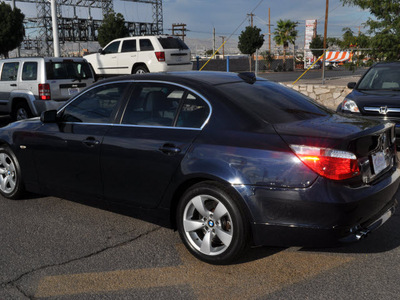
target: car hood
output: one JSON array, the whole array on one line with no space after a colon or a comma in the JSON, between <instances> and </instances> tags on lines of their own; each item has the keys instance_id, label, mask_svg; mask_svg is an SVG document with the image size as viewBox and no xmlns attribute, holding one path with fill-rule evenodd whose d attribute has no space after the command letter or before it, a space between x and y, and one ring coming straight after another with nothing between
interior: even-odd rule
<instances>
[{"instance_id":1,"label":"car hood","mask_svg":"<svg viewBox=\"0 0 400 300\"><path fill-rule=\"evenodd\" d=\"M283 139L286 143L291 144L305 145L332 148L345 150L349 149L349 145L361 138L368 136L377 135L384 131L389 130L393 125L393 123L374 120L361 117L349 117L338 114L331 114L331 115L299 121L289 123L275 124L274 127L276 131Z\"/></svg>"},{"instance_id":2,"label":"car hood","mask_svg":"<svg viewBox=\"0 0 400 300\"><path fill-rule=\"evenodd\" d=\"M400 107L400 91L384 90L353 90L346 98L353 100L357 103L357 105L362 107L367 106L381 106L396 107Z\"/></svg>"}]
</instances>

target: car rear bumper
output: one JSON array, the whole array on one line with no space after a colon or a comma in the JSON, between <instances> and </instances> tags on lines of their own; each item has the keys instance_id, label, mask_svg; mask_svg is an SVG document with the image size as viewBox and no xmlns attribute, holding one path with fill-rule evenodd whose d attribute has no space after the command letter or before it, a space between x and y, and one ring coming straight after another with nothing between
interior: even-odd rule
<instances>
[{"instance_id":1,"label":"car rear bumper","mask_svg":"<svg viewBox=\"0 0 400 300\"><path fill-rule=\"evenodd\" d=\"M162 63L151 65L149 66L150 72L166 72L185 71L191 71L193 67L192 61L187 63L172 64L166 63Z\"/></svg>"},{"instance_id":2,"label":"car rear bumper","mask_svg":"<svg viewBox=\"0 0 400 300\"><path fill-rule=\"evenodd\" d=\"M391 172L372 185L368 186L353 188L320 178L309 188L280 191L269 188L252 187L252 195L248 194L246 201L253 219L252 228L253 240L255 245L287 246L321 246L349 241L356 241L381 225L392 215L397 204L396 196L400 181L400 172L396 167Z\"/></svg>"},{"instance_id":3,"label":"car rear bumper","mask_svg":"<svg viewBox=\"0 0 400 300\"><path fill-rule=\"evenodd\" d=\"M36 100L32 103L34 103L34 109L37 111L32 113L36 114L34 115L40 116L40 115L43 111L52 110L57 110L63 105L67 102L67 100L63 101L45 100Z\"/></svg>"}]
</instances>

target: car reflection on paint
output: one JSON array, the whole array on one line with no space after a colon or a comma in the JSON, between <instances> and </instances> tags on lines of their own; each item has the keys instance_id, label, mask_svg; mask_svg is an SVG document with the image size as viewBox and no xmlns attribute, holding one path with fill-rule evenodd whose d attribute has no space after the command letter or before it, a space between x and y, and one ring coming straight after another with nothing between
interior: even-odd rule
<instances>
[{"instance_id":1,"label":"car reflection on paint","mask_svg":"<svg viewBox=\"0 0 400 300\"><path fill-rule=\"evenodd\" d=\"M23 198L25 191L51 195L79 201L88 201L122 207L125 211L177 229L186 248L199 259L214 264L226 264L238 259L250 245L323 245L341 241L355 241L381 225L391 216L397 203L394 196L399 184L393 124L339 115L317 104L310 99L281 85L256 77L250 73L184 72L176 73L136 75L101 81L76 96L58 111L47 111L39 118L16 122L0 130L0 191L4 197L14 199Z\"/></svg>"}]
</instances>

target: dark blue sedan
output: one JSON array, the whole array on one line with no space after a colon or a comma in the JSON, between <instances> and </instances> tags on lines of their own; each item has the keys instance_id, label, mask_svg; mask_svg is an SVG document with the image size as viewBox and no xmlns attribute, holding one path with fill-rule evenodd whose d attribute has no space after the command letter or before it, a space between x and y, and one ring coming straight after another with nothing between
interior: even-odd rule
<instances>
[{"instance_id":1,"label":"dark blue sedan","mask_svg":"<svg viewBox=\"0 0 400 300\"><path fill-rule=\"evenodd\" d=\"M213 264L225 264L237 259L249 245L311 246L358 240L385 222L393 213L397 202L394 196L398 188L400 172L397 168L394 124L341 116L294 91L247 73L187 72L183 73L134 75L101 81L74 97L58 111L46 111L41 117L13 123L0 130L0 191L3 196L13 199L24 197L24 191L57 196L98 205L104 204L122 209L124 213L142 217L178 230L183 242L190 252L200 259Z\"/></svg>"}]
</instances>

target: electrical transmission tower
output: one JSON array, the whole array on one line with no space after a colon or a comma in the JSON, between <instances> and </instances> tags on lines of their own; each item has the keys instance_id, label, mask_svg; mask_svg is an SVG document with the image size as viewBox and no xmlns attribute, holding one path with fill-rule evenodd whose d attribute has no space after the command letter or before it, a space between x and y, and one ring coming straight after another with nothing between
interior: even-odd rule
<instances>
[{"instance_id":1,"label":"electrical transmission tower","mask_svg":"<svg viewBox=\"0 0 400 300\"><path fill-rule=\"evenodd\" d=\"M101 16L107 15L113 8L113 0L58 0L56 7L58 18L58 27L60 43L71 42L80 42L97 41L98 35L98 30L102 23L102 20L95 20L92 16L92 10L97 9L101 9ZM29 19L30 26L38 28L38 35L36 40L28 39L24 41L22 47L27 49L33 45L37 45L37 54L49 56L53 53L53 42L51 12L51 5L49 1L45 0L16 0L22 2L36 3L37 17ZM162 0L123 0L129 2L134 2L150 4L152 5L153 18L152 23L140 22L125 22L131 35L154 35L163 33L163 21ZM86 8L88 13L89 18L79 18L76 13L76 8ZM62 16L63 8L66 7L72 8L74 16L70 18Z\"/></svg>"}]
</instances>

